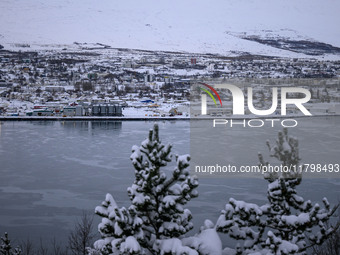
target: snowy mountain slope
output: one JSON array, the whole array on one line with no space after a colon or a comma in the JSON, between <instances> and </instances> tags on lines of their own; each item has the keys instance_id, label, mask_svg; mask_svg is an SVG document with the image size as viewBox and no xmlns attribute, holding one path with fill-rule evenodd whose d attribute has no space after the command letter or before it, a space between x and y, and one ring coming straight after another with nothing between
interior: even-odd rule
<instances>
[{"instance_id":1,"label":"snowy mountain slope","mask_svg":"<svg viewBox=\"0 0 340 255\"><path fill-rule=\"evenodd\" d=\"M177 0L167 1L150 0L140 1L129 0L125 1L105 0L98 1L88 0L32 0L28 1L16 0L0 0L0 7L1 12L0 21L0 44L8 47L13 43L48 44L71 44L76 41L81 42L103 43L118 48L134 48L152 50L170 50L209 53L217 53L227 55L232 51L247 52L258 54L284 56L305 57L305 54L293 52L252 41L229 34L228 31L242 32L271 30L276 31L295 31L297 40L302 34L319 42L340 46L340 30L336 27L340 22L338 12L340 8L340 1L334 0L319 1L315 0L263 0L259 1L249 0L218 0L213 2L192 0L181 1Z\"/></svg>"},{"instance_id":2,"label":"snowy mountain slope","mask_svg":"<svg viewBox=\"0 0 340 255\"><path fill-rule=\"evenodd\" d=\"M280 31L264 30L260 31L244 32L240 33L234 32L227 32L227 34L232 35L236 37L266 45L276 48L304 54L314 56L318 56L326 54L336 54L340 55L340 48L327 43L319 42L311 38L305 37L299 34L295 31L290 29L280 29Z\"/></svg>"}]
</instances>

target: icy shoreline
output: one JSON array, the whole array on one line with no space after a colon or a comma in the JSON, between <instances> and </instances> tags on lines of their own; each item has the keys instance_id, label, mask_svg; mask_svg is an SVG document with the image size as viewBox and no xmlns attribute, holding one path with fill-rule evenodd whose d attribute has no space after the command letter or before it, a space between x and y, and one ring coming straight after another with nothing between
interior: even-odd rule
<instances>
[{"instance_id":1,"label":"icy shoreline","mask_svg":"<svg viewBox=\"0 0 340 255\"><path fill-rule=\"evenodd\" d=\"M320 115L305 116L301 115L283 116L269 116L265 117L251 116L235 117L229 116L225 116L211 117L213 116L205 117L189 117L185 116L169 117L161 117L157 116L141 117L138 116L134 117L130 116L126 117L109 117L87 116L72 117L52 116L0 116L0 121L32 121L36 120L41 121L98 121L148 121L153 120L160 121L164 120L168 121L177 120L202 120L225 119L227 120L232 119L236 119L234 120L245 119L247 120L252 119L279 119L284 117L287 118L302 118L325 117L339 117L340 114L331 114L325 115L320 114Z\"/></svg>"},{"instance_id":2,"label":"icy shoreline","mask_svg":"<svg viewBox=\"0 0 340 255\"><path fill-rule=\"evenodd\" d=\"M30 121L34 120L45 121L43 120L50 121L94 121L92 120L99 121L133 121L142 120L140 121L149 120L190 120L190 118L188 117L103 117L89 116L69 117L43 116L0 116L0 121Z\"/></svg>"}]
</instances>

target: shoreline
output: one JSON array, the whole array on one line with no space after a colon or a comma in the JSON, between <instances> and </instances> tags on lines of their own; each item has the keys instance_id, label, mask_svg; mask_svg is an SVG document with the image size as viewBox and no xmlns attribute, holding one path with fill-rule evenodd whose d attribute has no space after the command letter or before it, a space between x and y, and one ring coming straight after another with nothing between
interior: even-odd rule
<instances>
[{"instance_id":1,"label":"shoreline","mask_svg":"<svg viewBox=\"0 0 340 255\"><path fill-rule=\"evenodd\" d=\"M109 117L105 116L101 117L91 116L66 117L50 116L0 116L0 121L138 121L159 120L190 120L190 118L188 117L135 117Z\"/></svg>"},{"instance_id":2,"label":"shoreline","mask_svg":"<svg viewBox=\"0 0 340 255\"><path fill-rule=\"evenodd\" d=\"M113 117L105 116L101 117L95 116L75 116L71 117L47 116L0 116L0 121L149 121L153 120L160 121L164 120L166 121L170 121L174 120L179 121L202 120L227 119L227 120L232 119L244 119L248 120L253 119L274 119L287 118L285 119L294 118L302 118L325 117L339 117L340 114L333 114L323 115L319 115L305 116L298 115L294 116L295 115L289 116L273 116L261 117L255 116L233 117L229 116L223 117L220 116L216 117L203 117L205 118L199 117Z\"/></svg>"}]
</instances>

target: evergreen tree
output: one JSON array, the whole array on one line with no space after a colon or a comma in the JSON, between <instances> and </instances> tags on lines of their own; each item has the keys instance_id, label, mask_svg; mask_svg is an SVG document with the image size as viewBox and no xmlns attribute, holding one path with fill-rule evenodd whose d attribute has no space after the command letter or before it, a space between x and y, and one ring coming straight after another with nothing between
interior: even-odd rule
<instances>
[{"instance_id":1,"label":"evergreen tree","mask_svg":"<svg viewBox=\"0 0 340 255\"><path fill-rule=\"evenodd\" d=\"M18 248L12 249L11 242L8 236L8 234L9 233L5 232L4 237L1 237L0 254L3 255L19 255L21 254L21 250Z\"/></svg>"},{"instance_id":2,"label":"evergreen tree","mask_svg":"<svg viewBox=\"0 0 340 255\"><path fill-rule=\"evenodd\" d=\"M301 183L301 172L303 172L303 165L300 164L298 145L298 139L288 136L287 128L280 132L275 146L271 146L267 140L267 144L272 156L278 160L283 167L287 167L290 171L275 173L267 173L264 178L269 182L267 195L268 199L268 203L262 206L235 200L231 198L222 213L217 223L217 230L229 234L230 237L239 240L244 240L243 245L238 244L235 250L228 249L229 253L225 252L225 254L250 254L256 252L261 252L259 254L305 254L308 247L306 241L308 240L311 245L318 245L322 243L333 233L338 229L339 223L334 227L326 225L338 207L332 208L326 198L323 199L323 209L318 203L313 203L309 200L305 201L301 196L297 195L296 187ZM260 168L267 167L269 163L264 161L262 154L259 154Z\"/></svg>"},{"instance_id":3,"label":"evergreen tree","mask_svg":"<svg viewBox=\"0 0 340 255\"><path fill-rule=\"evenodd\" d=\"M128 194L131 201L129 208L119 208L111 195L107 194L104 203L96 208L95 213L102 217L102 221L99 225L98 228L102 238L95 243L95 247L100 250L103 254L166 254L176 252L175 254L198 254L189 247L182 246L181 237L193 228L191 212L183 207L187 202L198 195L196 188L198 184L196 177L191 177L188 170L190 155L176 156L176 166L174 170L170 172L169 177L162 169L172 160L171 145L163 145L159 138L159 134L158 125L154 125L153 130L150 130L148 138L142 142L141 146L133 146L131 158L135 171L135 180L131 187L128 188Z\"/></svg>"}]
</instances>

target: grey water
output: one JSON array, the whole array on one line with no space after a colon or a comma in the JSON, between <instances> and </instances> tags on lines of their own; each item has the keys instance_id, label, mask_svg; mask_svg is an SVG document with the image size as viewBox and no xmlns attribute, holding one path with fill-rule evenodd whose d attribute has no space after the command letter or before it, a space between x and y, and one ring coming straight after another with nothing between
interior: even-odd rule
<instances>
[{"instance_id":1,"label":"grey water","mask_svg":"<svg viewBox=\"0 0 340 255\"><path fill-rule=\"evenodd\" d=\"M134 170L129 159L132 145L139 145L147 136L154 123L154 121L13 121L6 121L0 123L0 234L6 231L17 240L24 240L28 238L32 240L50 240L54 237L66 242L68 233L72 228L75 220L81 216L83 210L94 212L95 207L101 204L107 193L111 193L119 206L129 206L130 202L126 191L134 179ZM266 200L267 182L261 178L222 178L218 175L207 178L200 176L199 196L188 203L187 207L192 211L195 228L191 233L196 233L206 218L215 222L230 197L260 204L264 204ZM299 119L299 127L291 128L289 132L300 138L300 153L304 162L316 163L320 159L326 162L339 163L340 135L339 127L340 117L326 118ZM233 162L257 163L257 151L267 151L265 143L267 139L275 141L279 127L275 128L268 127L251 131L240 128L223 132L228 135L228 144L233 145L232 150L228 150L226 159ZM305 178L298 189L300 195L315 202L321 203L324 196L333 204L340 200L340 178ZM165 143L173 143L173 154L190 154L190 121L158 121L161 140ZM94 224L99 224L100 218L95 216ZM174 167L174 161L167 167L168 171ZM200 141L191 141L199 146Z\"/></svg>"}]
</instances>

